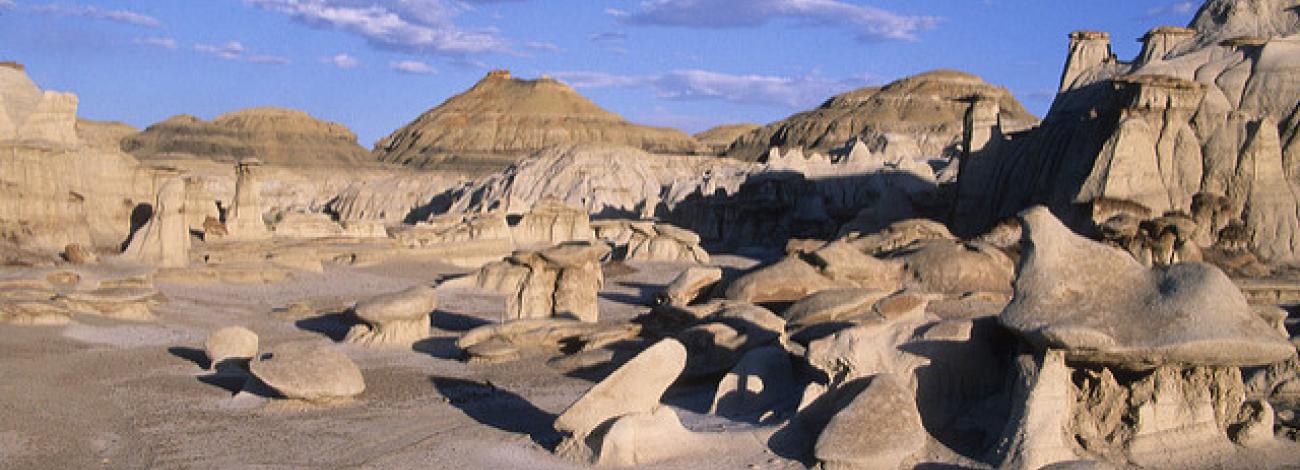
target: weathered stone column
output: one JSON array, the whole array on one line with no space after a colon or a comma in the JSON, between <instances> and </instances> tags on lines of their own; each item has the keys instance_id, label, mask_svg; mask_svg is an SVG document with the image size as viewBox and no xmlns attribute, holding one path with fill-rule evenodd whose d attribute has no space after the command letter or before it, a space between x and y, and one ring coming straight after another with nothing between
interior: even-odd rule
<instances>
[{"instance_id":1,"label":"weathered stone column","mask_svg":"<svg viewBox=\"0 0 1300 470\"><path fill-rule=\"evenodd\" d=\"M226 216L226 226L230 239L239 240L253 240L269 238L270 234L262 217L262 208L258 191L260 159L244 159L237 164L237 177L234 201Z\"/></svg>"},{"instance_id":2,"label":"weathered stone column","mask_svg":"<svg viewBox=\"0 0 1300 470\"><path fill-rule=\"evenodd\" d=\"M1077 31L1070 34L1070 40L1069 53L1059 88L1060 92L1068 91L1079 77L1087 70L1116 60L1112 52L1109 32Z\"/></svg>"},{"instance_id":3,"label":"weathered stone column","mask_svg":"<svg viewBox=\"0 0 1300 470\"><path fill-rule=\"evenodd\" d=\"M186 185L184 180L173 172L167 172L159 175L161 182L154 206L151 219L133 235L129 244L123 254L124 258L143 263L170 268L188 267L189 263L190 238L184 214L186 195Z\"/></svg>"}]
</instances>

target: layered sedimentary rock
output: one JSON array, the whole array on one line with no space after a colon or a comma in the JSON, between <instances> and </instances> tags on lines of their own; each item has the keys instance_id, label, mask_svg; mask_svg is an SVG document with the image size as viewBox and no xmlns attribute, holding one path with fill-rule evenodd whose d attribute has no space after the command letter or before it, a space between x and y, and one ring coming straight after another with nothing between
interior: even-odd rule
<instances>
[{"instance_id":1,"label":"layered sedimentary rock","mask_svg":"<svg viewBox=\"0 0 1300 470\"><path fill-rule=\"evenodd\" d=\"M703 157L650 156L633 148L603 145L570 145L539 151L497 175L486 176L448 193L450 213L502 211L514 214L525 214L543 201L559 201L570 207L583 208L594 219L653 217L697 233L705 243L722 243L728 246L783 245L789 238L827 238L846 231L870 232L897 221L932 212L938 206L936 175L926 163L916 160L917 150L872 151L865 148L846 161L832 162L826 158L808 157L795 149L764 165Z\"/></svg>"},{"instance_id":2,"label":"layered sedimentary rock","mask_svg":"<svg viewBox=\"0 0 1300 470\"><path fill-rule=\"evenodd\" d=\"M708 152L712 154L721 154L725 152L736 139L763 126L756 124L728 124L711 128L696 134L693 137L703 145Z\"/></svg>"},{"instance_id":3,"label":"layered sedimentary rock","mask_svg":"<svg viewBox=\"0 0 1300 470\"><path fill-rule=\"evenodd\" d=\"M221 115L209 122L189 115L176 116L148 127L145 131L128 137L122 141L122 148L143 161L194 158L208 159L223 162L233 162L248 158L257 158L267 163L298 166L329 165L359 166L373 163L367 151L357 144L357 136L341 124L318 120L300 111L276 108L251 108Z\"/></svg>"},{"instance_id":4,"label":"layered sedimentary rock","mask_svg":"<svg viewBox=\"0 0 1300 470\"><path fill-rule=\"evenodd\" d=\"M603 243L571 242L537 252L520 252L504 260L484 266L473 279L478 287L508 295L507 309L503 317L504 321L558 317L590 322L598 321L597 295L605 281L600 265L601 259L609 253L609 248Z\"/></svg>"},{"instance_id":5,"label":"layered sedimentary rock","mask_svg":"<svg viewBox=\"0 0 1300 470\"><path fill-rule=\"evenodd\" d=\"M0 67L0 243L23 248L56 252L72 242L96 251L115 252L120 250L130 230L146 222L158 188L153 172L140 169L135 159L104 143L104 125L78 120L76 114L76 97L70 94L41 91L26 75L22 66L10 63Z\"/></svg>"},{"instance_id":6,"label":"layered sedimentary rock","mask_svg":"<svg viewBox=\"0 0 1300 470\"><path fill-rule=\"evenodd\" d=\"M970 101L977 99L990 99L998 103L1004 128L1015 129L1029 126L1037 121L1006 89L988 84L976 76L954 71L942 70L922 74L879 87L864 88L833 97L816 109L797 114L739 137L725 153L730 157L753 161L765 158L770 148L795 149L826 154L841 148L852 138L857 137L881 149L885 143L883 138L892 135L904 135L915 141L922 157L956 156L955 148L962 140L966 112Z\"/></svg>"},{"instance_id":7,"label":"layered sedimentary rock","mask_svg":"<svg viewBox=\"0 0 1300 470\"><path fill-rule=\"evenodd\" d=\"M469 90L448 100L377 143L373 153L380 160L417 167L482 174L502 169L519 158L546 147L582 143L603 143L624 145L655 153L688 154L696 152L700 145L693 138L676 130L635 125L601 108L562 83L552 79L525 80L512 78L508 71L494 71Z\"/></svg>"},{"instance_id":8,"label":"layered sedimentary rock","mask_svg":"<svg viewBox=\"0 0 1300 470\"><path fill-rule=\"evenodd\" d=\"M984 168L980 171L962 173L954 216L958 235L971 236L1033 204L1047 204L1072 227L1094 234L1093 206L1135 203L1154 216L1170 213L1192 214L1194 198L1226 198L1223 219L1240 221L1246 249L1268 262L1296 261L1300 252L1300 199L1295 108L1300 101L1298 42L1291 34L1300 31L1300 17L1293 2L1276 0L1213 0L1204 5L1188 30L1168 28L1155 29L1146 39L1149 52L1134 62L1084 60L1072 51L1071 62L1092 66L1067 69L1075 78L1064 86L1043 125L970 156L965 164ZM1202 247L1211 246L1222 234L1215 232L1200 236Z\"/></svg>"}]
</instances>

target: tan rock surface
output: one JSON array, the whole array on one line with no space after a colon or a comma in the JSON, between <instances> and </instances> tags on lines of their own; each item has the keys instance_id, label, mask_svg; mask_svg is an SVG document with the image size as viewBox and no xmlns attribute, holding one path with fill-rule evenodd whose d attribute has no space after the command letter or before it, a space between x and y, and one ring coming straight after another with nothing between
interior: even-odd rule
<instances>
[{"instance_id":1,"label":"tan rock surface","mask_svg":"<svg viewBox=\"0 0 1300 470\"><path fill-rule=\"evenodd\" d=\"M366 387L361 371L352 360L332 347L313 341L302 341L277 345L268 349L272 356L254 361L250 365L251 373L259 380L287 398L316 402L326 402L353 397L362 393Z\"/></svg>"},{"instance_id":2,"label":"tan rock surface","mask_svg":"<svg viewBox=\"0 0 1300 470\"><path fill-rule=\"evenodd\" d=\"M368 152L357 144L357 136L341 124L319 120L301 111L269 107L246 109L223 114L210 121L204 121L192 116L184 115L172 117L122 141L122 149L143 161L173 158L199 158L232 163L247 158L257 158L267 163L301 166L320 165L364 166L373 164Z\"/></svg>"},{"instance_id":3,"label":"tan rock surface","mask_svg":"<svg viewBox=\"0 0 1300 470\"><path fill-rule=\"evenodd\" d=\"M552 146L585 143L604 143L630 146L652 152L687 154L695 152L700 145L693 138L676 130L635 125L601 108L566 85L552 79L523 80L510 77L509 72L497 71L489 74L469 90L448 100L377 143L373 154L383 161L423 168L436 168L482 174L501 169L528 153Z\"/></svg>"}]
</instances>

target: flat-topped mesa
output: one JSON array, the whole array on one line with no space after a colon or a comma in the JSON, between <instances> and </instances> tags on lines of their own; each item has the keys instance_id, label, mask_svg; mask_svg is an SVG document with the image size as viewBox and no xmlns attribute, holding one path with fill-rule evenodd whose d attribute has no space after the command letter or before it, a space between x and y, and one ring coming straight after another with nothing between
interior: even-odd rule
<instances>
[{"instance_id":1,"label":"flat-topped mesa","mask_svg":"<svg viewBox=\"0 0 1300 470\"><path fill-rule=\"evenodd\" d=\"M1138 57L1137 64L1143 64L1162 59L1175 49L1195 37L1196 31L1188 28L1169 26L1164 26L1153 29L1140 38L1139 42L1143 43L1143 48Z\"/></svg>"},{"instance_id":2,"label":"flat-topped mesa","mask_svg":"<svg viewBox=\"0 0 1300 470\"><path fill-rule=\"evenodd\" d=\"M11 61L0 61L0 68L7 68L23 72L25 71L25 66L17 62Z\"/></svg>"},{"instance_id":3,"label":"flat-topped mesa","mask_svg":"<svg viewBox=\"0 0 1300 470\"><path fill-rule=\"evenodd\" d=\"M1109 33L1093 31L1076 31L1070 34L1069 54L1061 81L1059 91L1064 92L1072 88L1074 83L1088 70L1101 65L1117 62L1117 58L1112 51Z\"/></svg>"}]
</instances>

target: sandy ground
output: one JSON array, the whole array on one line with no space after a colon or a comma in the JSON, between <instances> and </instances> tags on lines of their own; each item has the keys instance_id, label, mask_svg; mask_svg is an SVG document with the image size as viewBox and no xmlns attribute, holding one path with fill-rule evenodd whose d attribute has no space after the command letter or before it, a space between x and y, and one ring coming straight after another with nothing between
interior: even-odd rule
<instances>
[{"instance_id":1,"label":"sandy ground","mask_svg":"<svg viewBox=\"0 0 1300 470\"><path fill-rule=\"evenodd\" d=\"M435 335L411 349L377 350L338 345L362 367L368 390L355 401L330 407L274 402L245 394L235 397L245 378L233 372L208 373L201 343L209 332L228 325L244 325L259 333L265 351L284 341L318 338L322 341L340 338L346 328L337 315L358 299L434 280L455 270L425 264L396 262L367 268L330 268L323 274L299 273L293 281L267 285L156 285L171 300L156 309L158 322L134 323L79 316L72 325L56 327L0 326L0 463L5 468L580 468L550 454L560 438L550 427L555 417L601 376L569 377L537 358L497 366L461 362L453 341L466 329L499 319L504 298L470 291L444 293L434 317ZM689 386L668 396L687 426L700 431L734 431L711 452L656 468L803 468L799 463L776 457L764 444L768 431L703 415L713 390ZM640 305L686 266L638 264L635 272L611 277L601 295L602 321L623 321L649 309ZM298 319L284 307L305 300L318 312ZM723 258L726 265L747 266L751 260Z\"/></svg>"},{"instance_id":2,"label":"sandy ground","mask_svg":"<svg viewBox=\"0 0 1300 470\"><path fill-rule=\"evenodd\" d=\"M567 372L547 364L548 356L495 365L465 363L453 343L464 330L500 320L505 297L469 290L440 290L440 306L433 316L434 336L409 348L378 350L342 344L335 345L361 365L368 389L356 400L332 406L308 405L238 393L247 378L238 367L211 374L201 347L208 333L225 326L243 325L259 333L264 352L283 342L310 339L324 342L341 340L350 322L343 313L358 300L461 273L457 269L413 260L398 260L367 268L330 267L323 273L297 273L291 281L258 285L158 283L156 287L170 300L155 309L159 320L142 324L81 315L64 327L0 327L0 468L351 468L544 469L585 468L552 455L561 437L550 427L555 417L608 372L608 368ZM715 383L678 384L664 397L690 430L708 434L705 450L648 469L770 469L805 468L805 463L777 456L768 444L775 430L707 415ZM607 266L607 282L600 298L602 322L623 322L649 310L648 300L688 265L635 263ZM1211 465L1220 468L1300 468L1290 461L1300 450L1292 445L1265 454L1243 453ZM1003 307L998 300L932 302L930 312L946 319L994 314ZM989 468L932 440L921 457L920 468ZM733 275L758 263L753 258L714 256ZM286 307L300 302L313 306L310 313Z\"/></svg>"}]
</instances>

